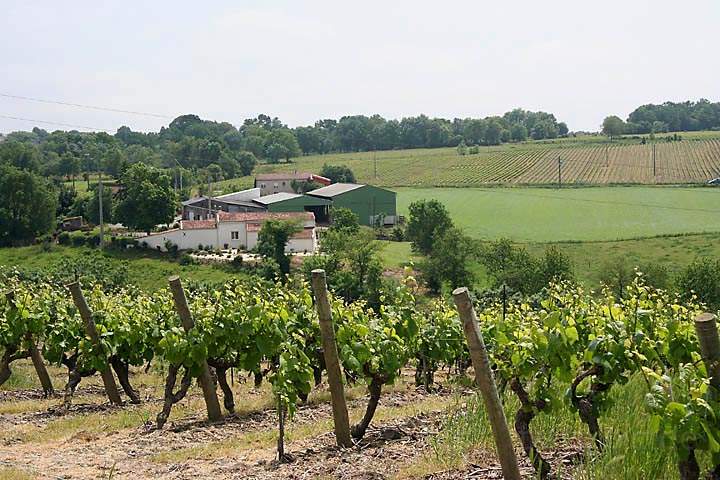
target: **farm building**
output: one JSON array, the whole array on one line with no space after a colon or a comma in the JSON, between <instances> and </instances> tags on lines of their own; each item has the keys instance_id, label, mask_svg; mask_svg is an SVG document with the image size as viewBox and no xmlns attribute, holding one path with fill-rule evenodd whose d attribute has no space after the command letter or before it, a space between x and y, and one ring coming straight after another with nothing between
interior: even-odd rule
<instances>
[{"instance_id":1,"label":"farm building","mask_svg":"<svg viewBox=\"0 0 720 480\"><path fill-rule=\"evenodd\" d=\"M358 215L361 224L372 226L378 221L382 221L384 225L393 225L397 223L396 200L396 192L370 185L342 183L337 183L308 192L307 196L330 200L333 207L343 207L349 209Z\"/></svg>"},{"instance_id":2,"label":"farm building","mask_svg":"<svg viewBox=\"0 0 720 480\"><path fill-rule=\"evenodd\" d=\"M332 203L329 199L293 193L283 192L260 197L254 200L255 203L262 205L269 212L299 212L306 211L313 212L317 223L327 223L329 219L328 216L328 210Z\"/></svg>"},{"instance_id":3,"label":"farm building","mask_svg":"<svg viewBox=\"0 0 720 480\"><path fill-rule=\"evenodd\" d=\"M186 201L182 202L182 220L200 220L211 219L218 212L236 213L259 212L266 210L263 206L253 202L254 199L260 198L260 189L255 188L214 197L208 197L204 196L192 198Z\"/></svg>"},{"instance_id":4,"label":"farm building","mask_svg":"<svg viewBox=\"0 0 720 480\"><path fill-rule=\"evenodd\" d=\"M184 220L179 222L179 228L150 234L139 239L139 241L147 243L148 247L165 251L168 242L178 246L179 250L197 249L200 245L217 249L228 249L251 250L257 246L258 236L264 222L271 219L288 220L294 220L302 224L302 230L293 236L286 246L286 252L314 252L317 247L315 228L315 216L310 212L286 212L280 213L258 212L236 213L218 212L213 218L204 220Z\"/></svg>"},{"instance_id":5,"label":"farm building","mask_svg":"<svg viewBox=\"0 0 720 480\"><path fill-rule=\"evenodd\" d=\"M270 173L268 174L258 174L255 178L255 188L259 188L261 196L270 195L283 192L288 193L296 193L293 187L299 184L312 182L327 186L331 184L331 179L310 173Z\"/></svg>"}]
</instances>

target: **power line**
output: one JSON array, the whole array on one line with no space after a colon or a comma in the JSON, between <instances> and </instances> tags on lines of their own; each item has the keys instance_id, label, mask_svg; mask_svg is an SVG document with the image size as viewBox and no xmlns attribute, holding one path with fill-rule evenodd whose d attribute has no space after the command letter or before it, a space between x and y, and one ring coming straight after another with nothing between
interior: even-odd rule
<instances>
[{"instance_id":1,"label":"power line","mask_svg":"<svg viewBox=\"0 0 720 480\"><path fill-rule=\"evenodd\" d=\"M114 108L89 105L66 102L54 100L49 100L23 96L0 93L0 97L50 104L54 104L73 107L104 111L137 115L159 118L170 119L175 117L167 115L145 112L126 110Z\"/></svg>"},{"instance_id":2,"label":"power line","mask_svg":"<svg viewBox=\"0 0 720 480\"><path fill-rule=\"evenodd\" d=\"M49 121L40 120L4 115L0 114L0 118L22 121L33 123L37 123L68 127L73 128L82 129L92 131L99 131L112 132L113 130L97 127L93 127L78 125Z\"/></svg>"}]
</instances>

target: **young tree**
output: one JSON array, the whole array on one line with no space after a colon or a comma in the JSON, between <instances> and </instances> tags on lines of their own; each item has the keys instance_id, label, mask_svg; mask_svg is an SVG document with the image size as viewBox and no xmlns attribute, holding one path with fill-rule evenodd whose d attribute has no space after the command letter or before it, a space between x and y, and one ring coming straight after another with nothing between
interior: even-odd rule
<instances>
[{"instance_id":1,"label":"young tree","mask_svg":"<svg viewBox=\"0 0 720 480\"><path fill-rule=\"evenodd\" d=\"M413 250L428 256L431 253L436 236L452 227L453 223L447 210L443 204L436 200L420 200L410 204L409 209L409 219L406 232L406 236L412 243Z\"/></svg>"},{"instance_id":2,"label":"young tree","mask_svg":"<svg viewBox=\"0 0 720 480\"><path fill-rule=\"evenodd\" d=\"M250 175L257 163L257 159L253 153L249 151L242 151L237 154L236 159L239 165L239 169L243 176Z\"/></svg>"},{"instance_id":3,"label":"young tree","mask_svg":"<svg viewBox=\"0 0 720 480\"><path fill-rule=\"evenodd\" d=\"M328 178L334 183L355 183L356 179L355 175L349 167L343 165L337 166L325 164L322 168L320 175L324 177Z\"/></svg>"},{"instance_id":4,"label":"young tree","mask_svg":"<svg viewBox=\"0 0 720 480\"><path fill-rule=\"evenodd\" d=\"M358 215L351 211L350 209L342 207L333 207L330 211L330 215L332 222L330 229L332 231L340 231L354 234L358 232L360 228Z\"/></svg>"},{"instance_id":5,"label":"young tree","mask_svg":"<svg viewBox=\"0 0 720 480\"><path fill-rule=\"evenodd\" d=\"M158 224L169 223L173 220L176 209L176 200L169 177L161 170L142 164L135 164L128 168L122 177L122 187L114 212L114 219L129 228L142 231L149 232Z\"/></svg>"},{"instance_id":6,"label":"young tree","mask_svg":"<svg viewBox=\"0 0 720 480\"><path fill-rule=\"evenodd\" d=\"M382 263L379 257L380 245L375 239L373 231L368 228L361 228L356 232L345 230L328 230L322 238L321 249L323 255L307 258L303 264L303 271L309 279L311 270L318 268L326 269L328 286L334 292L348 302L362 299L366 301L371 308L379 308L383 294L387 296L391 290L384 288L383 269Z\"/></svg>"},{"instance_id":7,"label":"young tree","mask_svg":"<svg viewBox=\"0 0 720 480\"><path fill-rule=\"evenodd\" d=\"M609 116L604 119L602 127L602 133L612 139L623 134L625 130L625 124L622 119L618 117L613 115L614 116Z\"/></svg>"},{"instance_id":8,"label":"young tree","mask_svg":"<svg viewBox=\"0 0 720 480\"><path fill-rule=\"evenodd\" d=\"M99 188L97 184L94 184L89 191L89 196L84 205L84 211L82 214L86 219L95 224L99 224L99 196L98 192ZM106 223L113 223L112 212L113 214L112 205L113 199L112 190L106 187L107 188L103 188L103 221Z\"/></svg>"},{"instance_id":9,"label":"young tree","mask_svg":"<svg viewBox=\"0 0 720 480\"><path fill-rule=\"evenodd\" d=\"M257 247L258 253L267 259L275 262L279 268L282 274L290 274L290 259L285 252L285 247L292 236L303 228L297 222L278 220L267 220L263 225L259 233Z\"/></svg>"},{"instance_id":10,"label":"young tree","mask_svg":"<svg viewBox=\"0 0 720 480\"><path fill-rule=\"evenodd\" d=\"M451 289L463 286L472 287L476 278L470 267L471 259L475 256L477 249L475 241L466 235L458 227L452 227L437 235L434 242L432 251L425 262L420 265L428 287L437 293L443 285L448 285Z\"/></svg>"},{"instance_id":11,"label":"young tree","mask_svg":"<svg viewBox=\"0 0 720 480\"><path fill-rule=\"evenodd\" d=\"M42 178L30 172L21 170L7 165L0 165L0 245L11 245L26 242L51 230L54 223L57 206L57 194Z\"/></svg>"}]
</instances>

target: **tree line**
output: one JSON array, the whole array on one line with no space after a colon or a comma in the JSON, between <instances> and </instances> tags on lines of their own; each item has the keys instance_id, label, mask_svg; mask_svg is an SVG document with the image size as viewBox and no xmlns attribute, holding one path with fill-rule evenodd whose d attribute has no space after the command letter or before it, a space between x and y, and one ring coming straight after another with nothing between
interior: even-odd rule
<instances>
[{"instance_id":1,"label":"tree line","mask_svg":"<svg viewBox=\"0 0 720 480\"><path fill-rule=\"evenodd\" d=\"M310 126L291 128L278 119L263 115L245 120L238 129L230 123L205 120L193 114L179 116L158 132L136 132L126 126L120 127L114 135L103 132L47 131L40 128L9 133L0 144L0 162L47 176L62 176L73 180L82 173L99 171L101 161L104 172L116 177L130 164L143 163L160 168L181 169L188 183L194 180L201 183L208 179L216 181L250 174L258 161L273 163L287 161L302 154L419 148L454 147L462 143L469 145L495 145L506 142L554 138L568 134L567 125L548 113L516 109L501 116L459 119L430 118L424 115L388 121L379 115L368 116L360 115L321 120Z\"/></svg>"},{"instance_id":2,"label":"tree line","mask_svg":"<svg viewBox=\"0 0 720 480\"><path fill-rule=\"evenodd\" d=\"M701 99L695 102L691 101L679 102L665 102L659 105L652 104L642 105L631 112L626 121L614 115L606 117L603 123L603 133L612 136L624 134L641 134L709 130L720 129L720 102L713 103L705 99Z\"/></svg>"}]
</instances>

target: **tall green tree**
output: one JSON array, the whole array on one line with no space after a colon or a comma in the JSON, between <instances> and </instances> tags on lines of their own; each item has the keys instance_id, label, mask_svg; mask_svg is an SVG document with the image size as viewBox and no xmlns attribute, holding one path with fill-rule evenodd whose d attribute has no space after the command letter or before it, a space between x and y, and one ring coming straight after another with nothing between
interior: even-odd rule
<instances>
[{"instance_id":1,"label":"tall green tree","mask_svg":"<svg viewBox=\"0 0 720 480\"><path fill-rule=\"evenodd\" d=\"M258 235L258 242L257 247L258 253L266 259L276 263L281 274L286 275L290 273L290 258L285 252L285 248L288 242L293 235L303 229L297 222L281 220L267 220L263 225Z\"/></svg>"},{"instance_id":2,"label":"tall green tree","mask_svg":"<svg viewBox=\"0 0 720 480\"><path fill-rule=\"evenodd\" d=\"M172 188L170 179L164 172L153 167L142 164L136 164L129 167L121 178L122 188L118 195L118 200L114 212L114 220L132 229L148 232L152 231L156 225L169 223L173 220L176 209L176 201L175 194Z\"/></svg>"},{"instance_id":3,"label":"tall green tree","mask_svg":"<svg viewBox=\"0 0 720 480\"><path fill-rule=\"evenodd\" d=\"M619 117L612 115L614 116L609 116L604 119L602 127L602 133L612 139L621 135L625 132L625 123Z\"/></svg>"},{"instance_id":4,"label":"tall green tree","mask_svg":"<svg viewBox=\"0 0 720 480\"><path fill-rule=\"evenodd\" d=\"M328 178L334 183L356 183L356 178L353 172L349 167L342 165L332 165L324 164L320 172L321 176Z\"/></svg>"},{"instance_id":5,"label":"tall green tree","mask_svg":"<svg viewBox=\"0 0 720 480\"><path fill-rule=\"evenodd\" d=\"M432 252L436 237L453 226L449 213L443 204L436 200L422 200L411 203L409 207L409 218L406 233L407 238L411 241L413 250L422 254L428 255Z\"/></svg>"},{"instance_id":6,"label":"tall green tree","mask_svg":"<svg viewBox=\"0 0 720 480\"><path fill-rule=\"evenodd\" d=\"M57 206L57 194L44 179L28 171L24 171L8 165L0 165L0 245L12 245L21 244L32 240L37 236L48 232L53 228Z\"/></svg>"},{"instance_id":7,"label":"tall green tree","mask_svg":"<svg viewBox=\"0 0 720 480\"><path fill-rule=\"evenodd\" d=\"M451 289L464 286L472 288L476 278L470 267L472 258L476 256L477 250L476 242L466 235L458 227L452 227L441 232L435 237L432 251L425 261L420 266L427 285L431 290L438 292L443 285L447 285Z\"/></svg>"}]
</instances>

